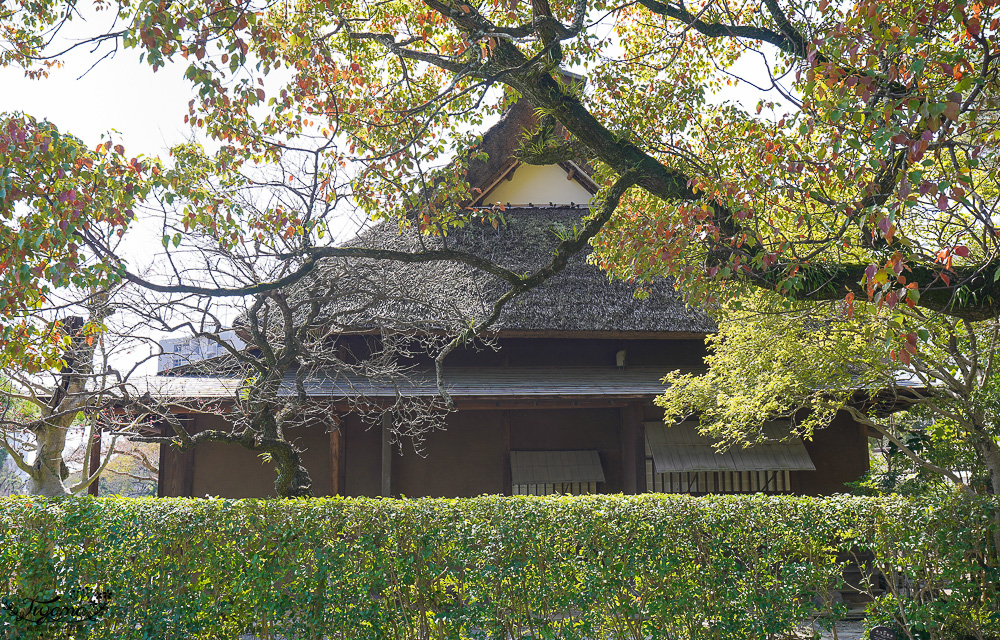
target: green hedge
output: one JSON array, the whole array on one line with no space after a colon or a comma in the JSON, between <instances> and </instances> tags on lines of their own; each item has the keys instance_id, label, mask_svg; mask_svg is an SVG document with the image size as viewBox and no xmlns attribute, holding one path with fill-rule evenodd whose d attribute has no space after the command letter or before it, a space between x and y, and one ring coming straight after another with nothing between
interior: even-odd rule
<instances>
[{"instance_id":1,"label":"green hedge","mask_svg":"<svg viewBox=\"0 0 1000 640\"><path fill-rule=\"evenodd\" d=\"M235 638L248 633L263 638L631 638L780 638L809 616L837 617L844 609L828 596L841 580L842 561L848 553L871 552L877 567L892 578L889 591L872 603L868 625L887 624L915 638L1000 637L997 560L988 553L993 503L956 498L927 500L855 498L741 497L698 498L648 495L561 498L493 497L459 500L318 499L293 501L83 498L46 501L27 497L0 499L0 629L16 638Z\"/></svg>"}]
</instances>

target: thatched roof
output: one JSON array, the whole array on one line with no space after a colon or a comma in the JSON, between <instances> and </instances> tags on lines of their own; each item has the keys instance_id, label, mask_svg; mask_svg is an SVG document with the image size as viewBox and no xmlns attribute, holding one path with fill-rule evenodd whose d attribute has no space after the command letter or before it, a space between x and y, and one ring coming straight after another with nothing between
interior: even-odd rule
<instances>
[{"instance_id":1,"label":"thatched roof","mask_svg":"<svg viewBox=\"0 0 1000 640\"><path fill-rule=\"evenodd\" d=\"M602 333L614 338L618 334L705 334L715 331L714 323L700 310L688 308L666 279L646 286L648 298L636 299L636 286L612 279L586 260L587 250L573 257L563 271L544 284L509 301L494 329L506 335L558 332L568 335ZM458 262L403 264L389 262L332 260L320 267L318 275L356 273L370 281L381 280L383 290L395 293L349 318L358 301L348 296L330 302L330 312L340 323L360 329L403 323L433 327L467 325L469 320L480 322L491 314L493 302L505 293L509 285L493 275ZM450 231L446 241L449 247L474 254L519 273L532 272L548 263L560 237L578 226L587 209L559 207L506 209L505 223L496 228L476 221L464 229ZM363 232L351 245L414 252L441 247L446 239L420 235L415 228L401 229L390 221Z\"/></svg>"},{"instance_id":2,"label":"thatched roof","mask_svg":"<svg viewBox=\"0 0 1000 640\"><path fill-rule=\"evenodd\" d=\"M397 327L438 328L454 331L490 316L494 302L508 290L509 285L491 274L457 262L410 264L369 260L328 260L317 271L314 282L338 283L327 290L356 290L358 295L331 294L327 307L331 324L358 331ZM715 325L703 312L687 307L668 281L660 280L647 287L649 297L639 300L634 285L612 280L595 266L586 263L587 251L573 257L563 271L545 284L510 301L493 329L505 335L535 335L556 332L563 336L598 333L610 337L644 334L702 335L716 331ZM504 214L505 223L496 228L476 221L462 229L451 229L446 239L420 235L414 226L402 229L394 222L385 222L362 232L350 245L415 253L445 246L473 254L519 273L529 273L549 263L559 235L571 232L588 210L570 206L507 208ZM532 105L523 99L514 103L497 123L485 133L475 150L486 157L458 160L469 184L482 197L519 162L514 154L525 135L540 123ZM587 172L592 168L583 157L562 168L590 192L597 189ZM581 78L566 73L566 81L577 81Z\"/></svg>"},{"instance_id":3,"label":"thatched roof","mask_svg":"<svg viewBox=\"0 0 1000 640\"><path fill-rule=\"evenodd\" d=\"M293 286L293 294L324 298L326 321L334 331L357 332L407 329L456 331L489 317L494 303L510 286L495 276L458 262L407 263L361 259L328 259L322 262L310 279ZM635 299L636 286L610 279L595 266L585 263L589 250L573 257L563 272L541 286L518 297L508 303L494 329L504 335L538 335L557 331L563 337L599 333L607 338L659 334L698 336L716 331L715 325L703 312L687 307L668 281L660 280L645 288L650 292L646 299ZM571 206L506 208L505 223L496 228L476 221L463 229L450 229L447 239L420 235L415 226L401 229L394 220L363 230L349 245L416 253L445 246L474 254L518 273L532 272L548 263L559 240L557 233L571 232L588 210ZM470 185L483 196L518 163L514 155L525 133L539 125L534 109L525 99L513 104L501 119L485 133L475 149L487 158L458 159ZM590 192L597 189L587 172L591 168L583 157L562 168Z\"/></svg>"}]
</instances>

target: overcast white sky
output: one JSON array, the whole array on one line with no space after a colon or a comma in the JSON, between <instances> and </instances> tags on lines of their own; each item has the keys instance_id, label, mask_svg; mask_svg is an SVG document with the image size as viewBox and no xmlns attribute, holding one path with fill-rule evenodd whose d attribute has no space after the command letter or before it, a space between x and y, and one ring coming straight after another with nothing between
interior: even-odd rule
<instances>
[{"instance_id":1,"label":"overcast white sky","mask_svg":"<svg viewBox=\"0 0 1000 640\"><path fill-rule=\"evenodd\" d=\"M182 78L183 66L173 65L154 73L149 65L140 62L138 50L119 50L115 56L100 61L91 71L87 69L102 55L81 51L68 56L66 67L51 70L49 79L28 80L20 69L0 68L0 112L22 111L40 120L47 119L65 133L71 133L93 148L105 136L110 135L125 146L129 156L148 155L166 156L168 148L191 137L191 129L183 121L191 91L190 83ZM115 358L118 368L129 367L135 360L150 353L149 345L139 345L137 353L130 349ZM144 256L133 256L137 263L148 262L151 254L161 249L157 229L151 229ZM155 361L142 368L144 373L155 373Z\"/></svg>"},{"instance_id":2,"label":"overcast white sky","mask_svg":"<svg viewBox=\"0 0 1000 640\"><path fill-rule=\"evenodd\" d=\"M86 70L101 56L88 54L67 56L67 65L60 69L52 69L48 79L32 80L26 79L20 69L0 68L0 111L23 111L39 119L45 118L54 123L62 131L74 134L92 146L96 145L102 135L114 130L121 132L121 139L130 154L164 154L166 148L188 138L189 128L183 121L191 91L190 84L181 76L183 68L174 65L153 73L151 67L138 61L138 50L119 50L113 58L104 59L85 75Z\"/></svg>"}]
</instances>

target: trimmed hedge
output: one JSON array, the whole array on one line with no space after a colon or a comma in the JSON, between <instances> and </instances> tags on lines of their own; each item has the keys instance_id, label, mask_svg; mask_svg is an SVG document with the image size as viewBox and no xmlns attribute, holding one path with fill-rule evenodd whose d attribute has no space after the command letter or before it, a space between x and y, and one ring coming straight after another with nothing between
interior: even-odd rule
<instances>
[{"instance_id":1,"label":"trimmed hedge","mask_svg":"<svg viewBox=\"0 0 1000 640\"><path fill-rule=\"evenodd\" d=\"M648 495L558 498L496 497L454 500L313 499L309 500L232 500L81 498L48 500L26 497L0 499L0 629L16 638L235 638L248 633L263 638L616 638L781 638L810 616L823 615L828 623L844 612L829 596L840 585L844 559L850 553L871 552L889 590L870 605L869 625L887 624L914 638L1000 637L997 559L988 553L995 502L949 499L752 497L707 497Z\"/></svg>"}]
</instances>

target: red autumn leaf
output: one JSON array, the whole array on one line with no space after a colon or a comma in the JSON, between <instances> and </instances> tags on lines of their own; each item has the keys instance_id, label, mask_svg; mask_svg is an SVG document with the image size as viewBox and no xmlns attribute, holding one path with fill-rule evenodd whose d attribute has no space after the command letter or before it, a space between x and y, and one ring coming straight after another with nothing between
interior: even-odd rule
<instances>
[{"instance_id":1,"label":"red autumn leaf","mask_svg":"<svg viewBox=\"0 0 1000 640\"><path fill-rule=\"evenodd\" d=\"M958 245L953 250L954 254L965 258L969 257L969 250L967 246L963 245Z\"/></svg>"},{"instance_id":2,"label":"red autumn leaf","mask_svg":"<svg viewBox=\"0 0 1000 640\"><path fill-rule=\"evenodd\" d=\"M957 102L948 102L944 111L944 116L952 121L957 121L960 113L960 107L961 105Z\"/></svg>"}]
</instances>

